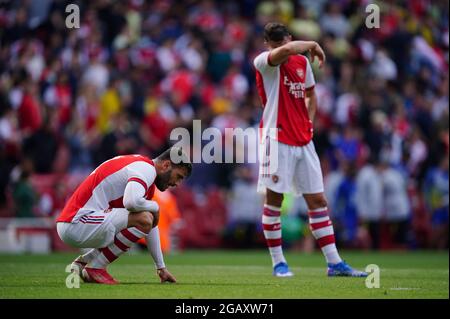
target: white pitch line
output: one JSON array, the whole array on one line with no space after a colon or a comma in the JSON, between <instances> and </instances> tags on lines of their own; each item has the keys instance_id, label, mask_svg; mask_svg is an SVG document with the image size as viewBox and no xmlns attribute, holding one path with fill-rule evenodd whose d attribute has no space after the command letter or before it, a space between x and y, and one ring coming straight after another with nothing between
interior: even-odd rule
<instances>
[{"instance_id":1,"label":"white pitch line","mask_svg":"<svg viewBox=\"0 0 450 319\"><path fill-rule=\"evenodd\" d=\"M416 288L400 287L393 287L395 288L390 288L390 290L418 290L421 288Z\"/></svg>"}]
</instances>

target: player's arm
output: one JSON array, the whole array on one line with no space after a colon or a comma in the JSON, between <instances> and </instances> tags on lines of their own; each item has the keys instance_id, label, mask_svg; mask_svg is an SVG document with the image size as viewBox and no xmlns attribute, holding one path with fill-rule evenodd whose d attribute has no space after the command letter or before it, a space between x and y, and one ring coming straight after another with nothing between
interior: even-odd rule
<instances>
[{"instance_id":1,"label":"player's arm","mask_svg":"<svg viewBox=\"0 0 450 319\"><path fill-rule=\"evenodd\" d=\"M326 59L325 53L317 42L313 41L291 41L287 43L270 51L269 60L271 65L274 66L278 65L286 61L289 56L301 54L309 51L311 55L312 62L314 62L316 56L319 61L319 67L323 67L322 66Z\"/></svg>"},{"instance_id":2,"label":"player's arm","mask_svg":"<svg viewBox=\"0 0 450 319\"><path fill-rule=\"evenodd\" d=\"M306 65L305 88L305 103L307 108L310 121L313 122L316 114L317 108L317 99L315 91L315 86L316 82L315 81L314 76L311 65L308 59L306 58L305 57Z\"/></svg>"},{"instance_id":3,"label":"player's arm","mask_svg":"<svg viewBox=\"0 0 450 319\"><path fill-rule=\"evenodd\" d=\"M317 110L317 99L314 88L310 88L312 89L306 90L306 94L305 101L308 112L309 118L311 122L314 122L314 118Z\"/></svg>"},{"instance_id":4,"label":"player's arm","mask_svg":"<svg viewBox=\"0 0 450 319\"><path fill-rule=\"evenodd\" d=\"M153 227L157 226L159 219L159 206L157 202L147 199L146 194L148 189L153 183L156 177L156 171L151 164L141 161L137 161L127 166L127 170L128 180L124 191L123 202L124 207L131 212L139 212L146 211L151 212L154 218Z\"/></svg>"},{"instance_id":5,"label":"player's arm","mask_svg":"<svg viewBox=\"0 0 450 319\"><path fill-rule=\"evenodd\" d=\"M124 207L131 212L146 211L154 212L155 219L154 226L146 237L148 250L154 261L158 276L159 276L162 282L168 281L169 282L176 282L175 278L166 268L160 243L159 229L157 225L159 217L159 206L157 202L145 199L146 187L144 187L143 182L136 178L130 178L125 189L123 201Z\"/></svg>"},{"instance_id":6,"label":"player's arm","mask_svg":"<svg viewBox=\"0 0 450 319\"><path fill-rule=\"evenodd\" d=\"M159 229L156 225L150 232L147 236L147 247L155 263L156 270L159 277L160 277L161 283L168 282L176 282L176 278L168 271L165 265L160 243L160 238Z\"/></svg>"},{"instance_id":7,"label":"player's arm","mask_svg":"<svg viewBox=\"0 0 450 319\"><path fill-rule=\"evenodd\" d=\"M137 179L129 179L124 191L123 202L124 207L131 212L149 211L158 214L159 212L159 205L154 201L145 199L146 187L144 186L144 182L140 181Z\"/></svg>"}]
</instances>

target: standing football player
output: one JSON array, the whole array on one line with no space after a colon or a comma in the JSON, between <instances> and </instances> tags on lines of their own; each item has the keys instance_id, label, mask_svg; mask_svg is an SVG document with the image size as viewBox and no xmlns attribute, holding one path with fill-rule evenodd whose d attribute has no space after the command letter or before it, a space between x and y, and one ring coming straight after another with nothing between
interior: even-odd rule
<instances>
[{"instance_id":1,"label":"standing football player","mask_svg":"<svg viewBox=\"0 0 450 319\"><path fill-rule=\"evenodd\" d=\"M192 167L187 156L180 148L172 147L153 160L141 155L128 155L115 157L103 163L92 172L82 184L78 187L65 206L57 220L57 231L62 241L73 247L80 248L92 248L89 252L75 259L72 264L72 270L78 272L84 281L105 284L115 284L119 283L106 271L107 266L128 250L135 243L140 239L146 237L150 253L153 258L161 282L176 282L175 277L166 269L160 245L159 232L157 224L159 219L159 206L152 198L156 187L161 191L165 191L169 187L178 186L182 180L191 174Z\"/></svg>"},{"instance_id":2,"label":"standing football player","mask_svg":"<svg viewBox=\"0 0 450 319\"><path fill-rule=\"evenodd\" d=\"M264 109L260 127L262 128L261 144L266 151L266 156L270 153L271 143L277 143L276 168L269 166L275 164L267 158L260 161L261 168L258 183L258 191L266 194L266 198L262 218L264 233L272 260L274 277L288 277L292 276L282 250L282 239L280 214L284 193L291 193L297 196L302 195L307 203L310 229L325 257L328 267L328 276L343 276L366 277L367 273L355 270L342 260L337 251L332 223L329 217L326 199L324 195L323 178L319 159L312 140L313 134L313 123L317 105L314 88L315 82L310 63L302 53L309 52L313 61L318 58L320 68L325 61L325 55L321 47L314 41L293 41L286 27L279 23L268 23L264 29L264 40L269 50L258 55L254 60L257 87Z\"/></svg>"}]
</instances>

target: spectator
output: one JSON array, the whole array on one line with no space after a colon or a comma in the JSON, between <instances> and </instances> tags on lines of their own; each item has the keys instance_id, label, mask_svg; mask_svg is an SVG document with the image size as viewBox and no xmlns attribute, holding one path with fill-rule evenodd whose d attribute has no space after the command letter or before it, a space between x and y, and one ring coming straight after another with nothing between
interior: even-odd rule
<instances>
[{"instance_id":1,"label":"spectator","mask_svg":"<svg viewBox=\"0 0 450 319\"><path fill-rule=\"evenodd\" d=\"M22 150L25 157L32 160L34 171L39 174L51 173L53 169L53 165L58 151L58 140L56 135L55 122L55 116L50 115L50 117L46 118L42 126L30 136L23 141L23 148Z\"/></svg>"},{"instance_id":2,"label":"spectator","mask_svg":"<svg viewBox=\"0 0 450 319\"><path fill-rule=\"evenodd\" d=\"M38 89L36 84L29 78L25 84L23 95L18 111L18 116L20 128L25 134L31 134L37 131L40 127L42 123L42 105L38 95Z\"/></svg>"},{"instance_id":3,"label":"spectator","mask_svg":"<svg viewBox=\"0 0 450 319\"><path fill-rule=\"evenodd\" d=\"M330 33L339 38L345 38L349 34L350 30L350 25L348 20L342 13L339 3L335 2L329 2L322 17L320 21L321 26L324 32Z\"/></svg>"},{"instance_id":4,"label":"spectator","mask_svg":"<svg viewBox=\"0 0 450 319\"><path fill-rule=\"evenodd\" d=\"M355 196L356 206L358 213L358 217L367 225L371 240L371 245L372 249L380 249L380 226L383 210L383 187L381 178L379 173L378 160L371 159L358 173L356 179L356 185Z\"/></svg>"},{"instance_id":5,"label":"spectator","mask_svg":"<svg viewBox=\"0 0 450 319\"><path fill-rule=\"evenodd\" d=\"M48 87L44 94L44 99L45 103L56 111L58 118L58 123L62 126L68 125L71 119L72 93L68 82L68 78L67 74L60 72L62 73L57 74L57 78L55 84Z\"/></svg>"},{"instance_id":6,"label":"spectator","mask_svg":"<svg viewBox=\"0 0 450 319\"><path fill-rule=\"evenodd\" d=\"M427 173L424 186L424 190L426 195L426 202L431 212L432 227L433 229L432 245L437 248L442 249L448 249L448 242L449 210L449 160L448 155L442 159L438 166L430 169Z\"/></svg>"},{"instance_id":7,"label":"spectator","mask_svg":"<svg viewBox=\"0 0 450 319\"><path fill-rule=\"evenodd\" d=\"M344 161L342 166L344 174L342 180L337 189L334 201L335 201L334 221L336 230L337 240L347 247L356 247L358 243L358 237L359 219L356 200L356 165L354 161Z\"/></svg>"},{"instance_id":8,"label":"spectator","mask_svg":"<svg viewBox=\"0 0 450 319\"><path fill-rule=\"evenodd\" d=\"M97 119L97 124L98 128L103 134L107 133L111 131L113 127L111 124L111 119L122 110L122 106L121 99L119 95L119 90L120 80L116 78L110 80L108 87L101 96L100 101L100 110Z\"/></svg>"},{"instance_id":9,"label":"spectator","mask_svg":"<svg viewBox=\"0 0 450 319\"><path fill-rule=\"evenodd\" d=\"M12 194L16 213L15 214L16 217L35 217L34 212L34 206L37 202L37 196L29 180L30 175L32 171L32 163L29 161L24 161L21 165L17 173L19 177L17 181L13 183L13 187Z\"/></svg>"},{"instance_id":10,"label":"spectator","mask_svg":"<svg viewBox=\"0 0 450 319\"><path fill-rule=\"evenodd\" d=\"M389 159L385 157L380 164L381 176L383 187L383 196L384 218L387 223L388 223L390 232L394 242L399 248L405 248L408 241L408 226L410 222L411 209L407 191L407 182L403 174L389 165Z\"/></svg>"},{"instance_id":11,"label":"spectator","mask_svg":"<svg viewBox=\"0 0 450 319\"><path fill-rule=\"evenodd\" d=\"M256 184L250 168L245 166L239 166L230 191L230 196L228 202L228 220L225 232L225 240L231 242L239 247L250 247L254 246L258 243L257 239L260 232L260 221L261 223L260 209L263 200L261 196L254 191Z\"/></svg>"}]
</instances>

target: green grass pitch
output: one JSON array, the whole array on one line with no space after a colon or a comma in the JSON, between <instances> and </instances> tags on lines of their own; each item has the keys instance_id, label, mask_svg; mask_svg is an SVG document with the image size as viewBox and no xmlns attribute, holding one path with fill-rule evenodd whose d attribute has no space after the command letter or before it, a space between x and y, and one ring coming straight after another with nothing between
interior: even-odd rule
<instances>
[{"instance_id":1,"label":"green grass pitch","mask_svg":"<svg viewBox=\"0 0 450 319\"><path fill-rule=\"evenodd\" d=\"M126 254L108 268L110 273L122 283L116 286L109 286L81 283L79 288L67 289L65 283L66 278L65 267L78 255L74 254L31 255L0 255L0 298L181 298L204 298L208 299L235 298L368 298L449 298L449 252L361 252L345 251L340 254L353 266L362 269L369 264L377 264L380 268L380 288L366 289L364 278L326 278L324 259L320 253L308 254L297 252L288 252L286 256L295 275L291 278L272 278L269 255L265 250L249 251L206 251L187 251L177 255L166 256L166 263L170 271L177 277L178 284L160 284L149 255L142 253Z\"/></svg>"}]
</instances>

